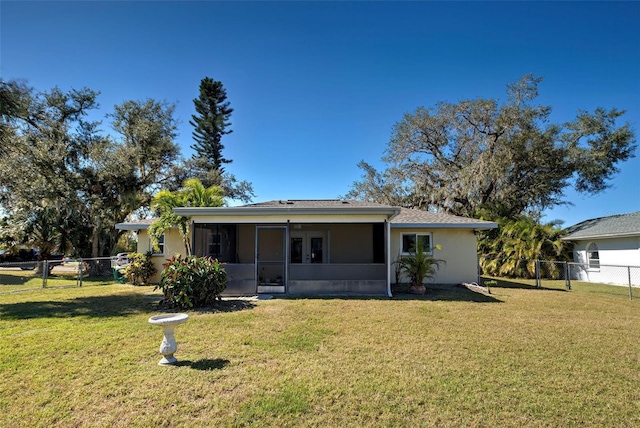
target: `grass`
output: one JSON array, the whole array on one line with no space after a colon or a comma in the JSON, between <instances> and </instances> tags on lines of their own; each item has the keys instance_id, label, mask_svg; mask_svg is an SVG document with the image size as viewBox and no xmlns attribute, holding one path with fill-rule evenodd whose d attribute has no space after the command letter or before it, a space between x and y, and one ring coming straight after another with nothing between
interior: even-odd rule
<instances>
[{"instance_id":1,"label":"grass","mask_svg":"<svg viewBox=\"0 0 640 428\"><path fill-rule=\"evenodd\" d=\"M22 270L15 268L0 268L0 294L10 293L22 291L31 291L43 288L43 282L42 273L35 270ZM53 272L47 276L46 287L50 288L59 287L73 287L78 286L78 274L68 262L64 269L54 268ZM104 285L112 283L113 279L112 275L105 275L100 277L83 278L83 284Z\"/></svg>"},{"instance_id":2,"label":"grass","mask_svg":"<svg viewBox=\"0 0 640 428\"><path fill-rule=\"evenodd\" d=\"M159 295L150 288L111 284L66 288L54 288L0 295L0 426L61 427L92 426L275 426L282 427L315 426L640 426L640 299L629 301L624 294L611 294L606 287L568 291L549 289L537 290L521 282L500 281L488 296L460 288L431 288L425 296L400 295L393 299L328 298L227 301L216 309L189 312L190 320L176 327L178 366L158 367L161 329L146 322L156 311Z\"/></svg>"}]
</instances>

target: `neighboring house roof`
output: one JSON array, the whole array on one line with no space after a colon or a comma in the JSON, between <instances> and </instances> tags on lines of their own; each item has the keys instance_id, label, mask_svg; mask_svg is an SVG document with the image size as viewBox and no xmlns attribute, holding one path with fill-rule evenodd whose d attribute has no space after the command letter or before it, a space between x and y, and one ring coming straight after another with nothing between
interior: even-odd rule
<instances>
[{"instance_id":1,"label":"neighboring house roof","mask_svg":"<svg viewBox=\"0 0 640 428\"><path fill-rule=\"evenodd\" d=\"M287 213L292 214L324 214L328 215L337 214L347 215L354 214L383 214L388 216L392 228L451 228L484 230L498 227L496 223L464 217L405 208L363 201L349 200L275 200L266 202L252 204L236 207L184 207L173 209L176 213L184 216L205 215L266 215ZM153 219L148 219L126 223L120 223L116 225L116 229L135 230L148 228Z\"/></svg>"},{"instance_id":2,"label":"neighboring house roof","mask_svg":"<svg viewBox=\"0 0 640 428\"><path fill-rule=\"evenodd\" d=\"M581 240L599 238L611 238L629 236L640 236L640 211L632 213L615 215L586 220L567 228L568 235L562 238L564 240Z\"/></svg>"}]
</instances>

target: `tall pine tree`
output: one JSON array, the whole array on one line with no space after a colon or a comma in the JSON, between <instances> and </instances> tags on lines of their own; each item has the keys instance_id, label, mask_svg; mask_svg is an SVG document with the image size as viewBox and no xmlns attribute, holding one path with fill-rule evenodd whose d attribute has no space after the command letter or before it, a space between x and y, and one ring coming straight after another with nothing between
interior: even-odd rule
<instances>
[{"instance_id":1,"label":"tall pine tree","mask_svg":"<svg viewBox=\"0 0 640 428\"><path fill-rule=\"evenodd\" d=\"M190 147L194 150L193 160L200 175L210 175L211 172L220 177L224 172L223 165L233 162L223 157L222 151L224 147L221 141L223 135L230 134L233 130L227 129L231 124L228 119L233 111L227 99L226 91L221 82L216 81L208 76L201 80L199 97L193 100L197 115L192 115L192 119L189 123L194 126L193 137L196 143Z\"/></svg>"}]
</instances>

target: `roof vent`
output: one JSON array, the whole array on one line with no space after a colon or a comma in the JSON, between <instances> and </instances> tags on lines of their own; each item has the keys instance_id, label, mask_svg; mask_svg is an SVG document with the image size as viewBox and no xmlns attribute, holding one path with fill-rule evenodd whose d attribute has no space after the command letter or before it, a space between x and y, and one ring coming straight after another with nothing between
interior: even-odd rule
<instances>
[{"instance_id":1,"label":"roof vent","mask_svg":"<svg viewBox=\"0 0 640 428\"><path fill-rule=\"evenodd\" d=\"M340 202L343 204L348 204L351 202L344 200Z\"/></svg>"}]
</instances>

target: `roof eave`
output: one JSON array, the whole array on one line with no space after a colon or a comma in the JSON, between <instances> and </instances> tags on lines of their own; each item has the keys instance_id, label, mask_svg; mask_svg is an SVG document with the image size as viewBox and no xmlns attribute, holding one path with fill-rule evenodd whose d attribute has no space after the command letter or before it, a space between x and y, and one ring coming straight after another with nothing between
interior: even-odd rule
<instances>
[{"instance_id":1,"label":"roof eave","mask_svg":"<svg viewBox=\"0 0 640 428\"><path fill-rule=\"evenodd\" d=\"M419 229L464 229L483 230L487 230L494 229L498 227L497 223L427 223L391 223L391 228L402 229L418 228Z\"/></svg>"},{"instance_id":2,"label":"roof eave","mask_svg":"<svg viewBox=\"0 0 640 428\"><path fill-rule=\"evenodd\" d=\"M625 233L618 233L600 234L580 236L566 236L560 239L566 241L573 241L595 239L603 239L620 238L629 237L640 236L640 232L629 232Z\"/></svg>"},{"instance_id":3,"label":"roof eave","mask_svg":"<svg viewBox=\"0 0 640 428\"><path fill-rule=\"evenodd\" d=\"M148 229L150 225L151 224L135 223L118 223L115 225L115 229L120 230L141 230Z\"/></svg>"},{"instance_id":4,"label":"roof eave","mask_svg":"<svg viewBox=\"0 0 640 428\"><path fill-rule=\"evenodd\" d=\"M174 208L174 213L187 217L200 216L214 216L218 215L245 216L254 216L298 215L384 215L389 218L393 217L399 213L399 208L393 207L350 207L346 208L324 207L181 207L179 208Z\"/></svg>"}]
</instances>

